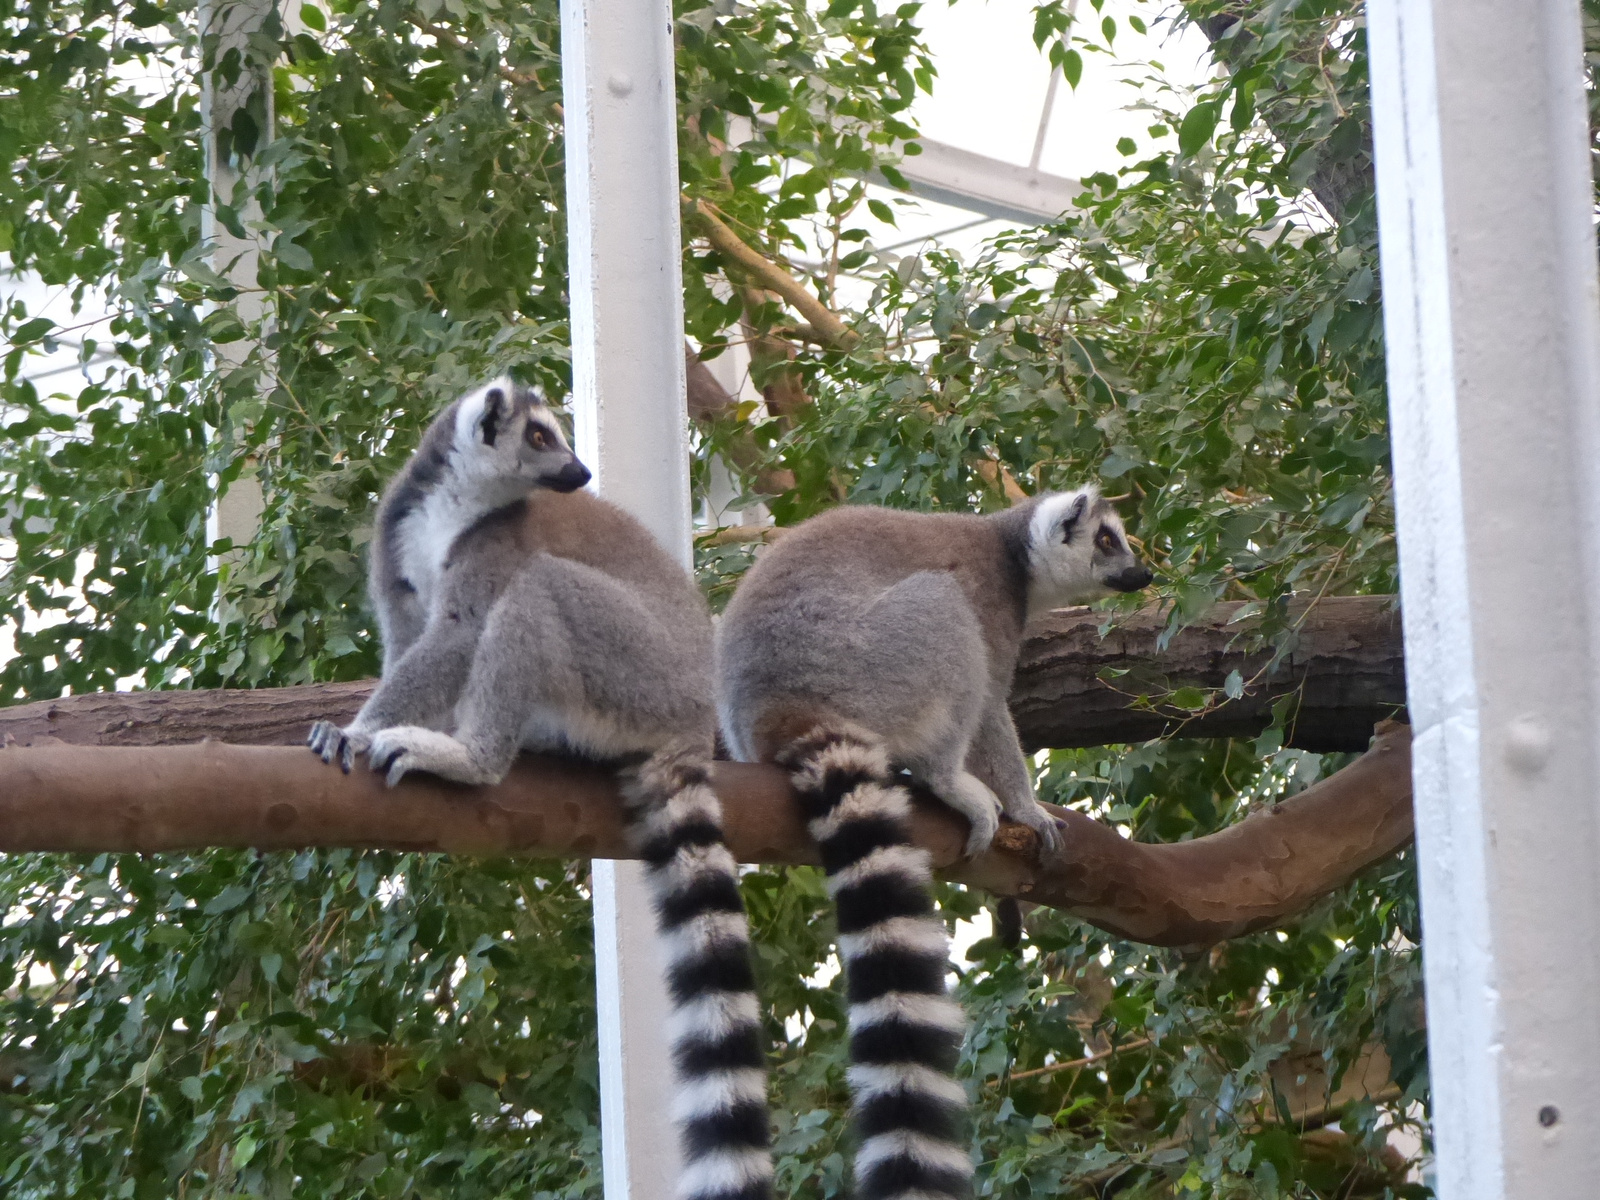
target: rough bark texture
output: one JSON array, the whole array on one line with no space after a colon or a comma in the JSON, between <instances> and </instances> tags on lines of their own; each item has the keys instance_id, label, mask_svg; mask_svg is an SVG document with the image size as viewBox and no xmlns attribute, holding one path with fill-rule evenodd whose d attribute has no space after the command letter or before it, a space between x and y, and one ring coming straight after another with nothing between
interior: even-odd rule
<instances>
[{"instance_id":1,"label":"rough bark texture","mask_svg":"<svg viewBox=\"0 0 1600 1200\"><path fill-rule=\"evenodd\" d=\"M1405 703L1404 661L1399 616L1392 597L1325 598L1310 609L1291 610L1290 621L1299 623L1295 647L1273 674L1264 674L1271 651L1245 653L1252 627L1246 622L1230 624L1242 604L1219 604L1205 620L1176 634L1164 651L1157 646L1166 618L1151 609L1122 620L1103 640L1099 635L1100 614L1065 609L1035 626L1023 650L1010 702L1023 742L1030 749L1136 742L1164 735L1219 737L1255 736L1270 724L1272 704L1288 694L1299 696L1285 737L1289 745L1318 752L1365 749L1375 723L1402 714ZM1198 712L1139 706L1138 697L1188 686L1221 694L1230 673L1237 670L1247 687L1243 697Z\"/></svg>"},{"instance_id":2,"label":"rough bark texture","mask_svg":"<svg viewBox=\"0 0 1600 1200\"><path fill-rule=\"evenodd\" d=\"M370 770L344 775L301 748L209 744L85 749L60 745L0 750L0 851L151 852L218 847L369 847L489 855L630 857L615 780L603 767L525 755L505 782L492 788L468 788L413 776L391 791ZM991 851L971 861L959 861L966 822L944 806L924 801L917 810L915 835L951 877L994 892L1067 909L1113 934L1162 946L1206 944L1279 923L1406 843L1411 835L1409 730L1392 725L1362 759L1297 796L1214 835L1175 845L1142 845L1081 814L1058 809L1067 826L1064 850L1040 860L1032 831L1006 824ZM715 783L725 805L729 842L742 862L814 862L814 850L785 779L775 767L718 763Z\"/></svg>"},{"instance_id":3,"label":"rough bark texture","mask_svg":"<svg viewBox=\"0 0 1600 1200\"><path fill-rule=\"evenodd\" d=\"M1276 673L1253 683L1244 697L1198 716L1170 709L1152 711L1136 707L1136 696L1168 687L1192 686L1221 691L1231 670L1252 681L1270 656L1243 652L1251 625L1228 623L1240 606L1221 604L1205 621L1178 634L1164 652L1156 647L1165 618L1152 611L1126 619L1103 640L1098 632L1102 614L1067 609L1038 624L1025 645L1011 701L1023 742L1032 749L1140 741L1164 734L1191 736L1253 736L1267 726L1273 701L1295 691L1300 697L1288 743L1317 751L1365 749L1375 723L1403 711L1404 667L1397 613L1390 597L1326 598L1302 618L1298 646ZM0 709L0 740L35 746L52 739L76 745L128 746L178 745L208 738L241 745L298 745L314 719L349 720L370 692L371 681L276 689L93 694ZM1106 682L1099 675L1109 669L1128 672Z\"/></svg>"}]
</instances>

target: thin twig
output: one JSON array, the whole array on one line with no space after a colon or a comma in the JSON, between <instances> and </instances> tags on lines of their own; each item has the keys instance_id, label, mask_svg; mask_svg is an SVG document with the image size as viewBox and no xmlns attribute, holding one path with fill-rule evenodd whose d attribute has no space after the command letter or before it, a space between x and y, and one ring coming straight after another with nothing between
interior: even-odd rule
<instances>
[{"instance_id":1,"label":"thin twig","mask_svg":"<svg viewBox=\"0 0 1600 1200\"><path fill-rule=\"evenodd\" d=\"M1149 1038L1141 1038L1114 1046L1078 1059L1050 1064L1045 1066L1011 1074L1008 1078L1012 1082L1068 1070L1083 1068L1105 1060L1120 1052L1136 1050L1150 1046L1154 1042Z\"/></svg>"}]
</instances>

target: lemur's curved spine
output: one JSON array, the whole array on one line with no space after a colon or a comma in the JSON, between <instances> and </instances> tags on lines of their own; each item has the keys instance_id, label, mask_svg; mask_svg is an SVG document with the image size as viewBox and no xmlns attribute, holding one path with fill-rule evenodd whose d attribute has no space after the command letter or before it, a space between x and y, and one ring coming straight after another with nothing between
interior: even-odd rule
<instances>
[{"instance_id":1,"label":"lemur's curved spine","mask_svg":"<svg viewBox=\"0 0 1600 1200\"><path fill-rule=\"evenodd\" d=\"M688 738L656 752L630 778L624 788L633 816L632 834L644 860L666 958L667 982L672 1004L671 1044L678 1081L674 1106L684 1160L678 1188L680 1200L768 1200L773 1195L765 1052L747 920L740 892L738 867L724 839L720 801L710 785L711 744Z\"/></svg>"},{"instance_id":2,"label":"lemur's curved spine","mask_svg":"<svg viewBox=\"0 0 1600 1200\"><path fill-rule=\"evenodd\" d=\"M911 842L909 792L893 779L882 740L864 730L842 724L820 727L791 743L778 756L801 799L808 830L817 843L836 910L848 1006L853 1119L858 1141L855 1158L856 1200L927 1200L970 1195L973 1170L964 1137L966 1095L953 1076L965 1029L964 1013L946 991L949 950L947 931L934 905L930 856Z\"/></svg>"}]
</instances>

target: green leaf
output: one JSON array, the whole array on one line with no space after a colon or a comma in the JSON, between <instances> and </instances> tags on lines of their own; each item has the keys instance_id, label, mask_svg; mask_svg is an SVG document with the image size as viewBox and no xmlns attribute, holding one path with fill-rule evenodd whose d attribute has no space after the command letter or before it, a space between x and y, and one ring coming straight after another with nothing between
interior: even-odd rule
<instances>
[{"instance_id":1,"label":"green leaf","mask_svg":"<svg viewBox=\"0 0 1600 1200\"><path fill-rule=\"evenodd\" d=\"M1133 139L1128 137L1123 137L1118 140L1116 145L1118 152L1125 156L1131 156L1137 152L1137 145Z\"/></svg>"},{"instance_id":2,"label":"green leaf","mask_svg":"<svg viewBox=\"0 0 1600 1200\"><path fill-rule=\"evenodd\" d=\"M327 27L326 17L320 8L314 4L301 4L299 11L300 20L309 28L321 32L326 31Z\"/></svg>"},{"instance_id":3,"label":"green leaf","mask_svg":"<svg viewBox=\"0 0 1600 1200\"><path fill-rule=\"evenodd\" d=\"M11 340L14 345L23 345L40 340L55 327L55 323L47 318L37 317L27 321L15 330Z\"/></svg>"},{"instance_id":4,"label":"green leaf","mask_svg":"<svg viewBox=\"0 0 1600 1200\"><path fill-rule=\"evenodd\" d=\"M1083 61L1081 55L1077 50L1068 48L1062 53L1059 64L1063 77L1068 83L1071 88L1075 90L1081 81L1083 70Z\"/></svg>"},{"instance_id":5,"label":"green leaf","mask_svg":"<svg viewBox=\"0 0 1600 1200\"><path fill-rule=\"evenodd\" d=\"M1187 686L1175 690L1167 699L1168 703L1178 708L1191 711L1197 711L1205 709L1210 704L1210 693L1203 689L1191 686Z\"/></svg>"},{"instance_id":6,"label":"green leaf","mask_svg":"<svg viewBox=\"0 0 1600 1200\"><path fill-rule=\"evenodd\" d=\"M1192 107L1183 119L1179 129L1179 149L1185 155L1192 155L1209 142L1218 120L1216 102L1201 102Z\"/></svg>"},{"instance_id":7,"label":"green leaf","mask_svg":"<svg viewBox=\"0 0 1600 1200\"><path fill-rule=\"evenodd\" d=\"M872 198L867 201L868 210L880 220L892 226L896 226L896 218L893 210L890 205L876 198Z\"/></svg>"},{"instance_id":8,"label":"green leaf","mask_svg":"<svg viewBox=\"0 0 1600 1200\"><path fill-rule=\"evenodd\" d=\"M315 265L311 256L305 249L286 237L280 236L273 242L273 254L283 263L293 269L303 271L312 271Z\"/></svg>"},{"instance_id":9,"label":"green leaf","mask_svg":"<svg viewBox=\"0 0 1600 1200\"><path fill-rule=\"evenodd\" d=\"M235 910L247 901L253 893L251 888L238 884L232 884L225 888L204 905L202 911L207 915L219 915Z\"/></svg>"}]
</instances>

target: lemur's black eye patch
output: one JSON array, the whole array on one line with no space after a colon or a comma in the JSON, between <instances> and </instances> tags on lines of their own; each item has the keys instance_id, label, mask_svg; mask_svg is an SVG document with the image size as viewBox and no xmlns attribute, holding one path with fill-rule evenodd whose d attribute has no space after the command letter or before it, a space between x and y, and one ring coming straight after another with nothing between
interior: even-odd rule
<instances>
[{"instance_id":1,"label":"lemur's black eye patch","mask_svg":"<svg viewBox=\"0 0 1600 1200\"><path fill-rule=\"evenodd\" d=\"M1112 553L1119 549L1119 541L1114 531L1108 526L1102 526L1097 534L1095 544L1100 551L1107 554Z\"/></svg>"}]
</instances>

